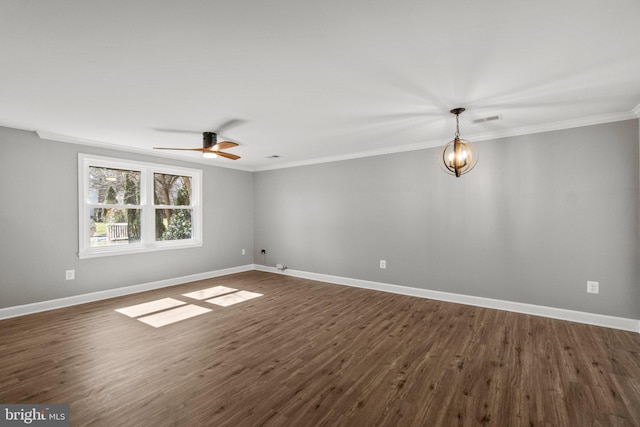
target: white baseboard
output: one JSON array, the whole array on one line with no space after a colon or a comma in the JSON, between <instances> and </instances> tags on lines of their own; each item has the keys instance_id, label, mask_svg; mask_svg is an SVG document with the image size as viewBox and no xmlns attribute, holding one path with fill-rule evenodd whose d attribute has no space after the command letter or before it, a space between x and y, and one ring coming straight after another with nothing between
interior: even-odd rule
<instances>
[{"instance_id":1,"label":"white baseboard","mask_svg":"<svg viewBox=\"0 0 640 427\"><path fill-rule=\"evenodd\" d=\"M0 320L70 306L126 295L177 285L185 283L217 277L230 274L253 270L253 265L241 266L184 276L141 284L78 295L52 300L5 308L0 309Z\"/></svg>"},{"instance_id":2,"label":"white baseboard","mask_svg":"<svg viewBox=\"0 0 640 427\"><path fill-rule=\"evenodd\" d=\"M0 309L0 320L75 305L177 285L200 280L253 270L275 273L324 282L411 296L527 314L599 326L640 333L640 320L577 311L529 304L472 296L410 287L384 283L302 271L288 269L284 271L258 264L251 264L241 266L201 273L119 288L11 307Z\"/></svg>"},{"instance_id":3,"label":"white baseboard","mask_svg":"<svg viewBox=\"0 0 640 427\"><path fill-rule=\"evenodd\" d=\"M390 284L302 271L290 270L281 271L275 268L262 265L254 264L254 269L258 270L324 282L399 294L481 307L521 313L605 327L635 332L640 332L640 320L598 314L515 302L424 289Z\"/></svg>"}]
</instances>

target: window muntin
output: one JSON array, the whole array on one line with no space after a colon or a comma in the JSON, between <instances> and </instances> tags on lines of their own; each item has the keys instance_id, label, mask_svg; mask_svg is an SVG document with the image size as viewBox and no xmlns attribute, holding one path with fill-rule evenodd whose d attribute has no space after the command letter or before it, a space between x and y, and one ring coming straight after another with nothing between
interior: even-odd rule
<instances>
[{"instance_id":1,"label":"window muntin","mask_svg":"<svg viewBox=\"0 0 640 427\"><path fill-rule=\"evenodd\" d=\"M192 169L79 154L79 202L80 228L79 257L84 258L185 247L201 246L201 170Z\"/></svg>"}]
</instances>

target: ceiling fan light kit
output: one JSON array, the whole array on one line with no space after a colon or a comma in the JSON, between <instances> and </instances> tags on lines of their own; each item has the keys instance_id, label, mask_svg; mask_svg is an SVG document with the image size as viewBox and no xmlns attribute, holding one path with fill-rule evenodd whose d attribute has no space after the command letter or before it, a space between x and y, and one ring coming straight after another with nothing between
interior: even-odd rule
<instances>
[{"instance_id":1,"label":"ceiling fan light kit","mask_svg":"<svg viewBox=\"0 0 640 427\"><path fill-rule=\"evenodd\" d=\"M472 142L460 138L459 125L459 115L466 110L460 106L449 111L456 116L456 132L453 140L444 145L439 152L438 162L443 171L449 174L459 177L471 171L476 165L478 158L478 150Z\"/></svg>"}]
</instances>

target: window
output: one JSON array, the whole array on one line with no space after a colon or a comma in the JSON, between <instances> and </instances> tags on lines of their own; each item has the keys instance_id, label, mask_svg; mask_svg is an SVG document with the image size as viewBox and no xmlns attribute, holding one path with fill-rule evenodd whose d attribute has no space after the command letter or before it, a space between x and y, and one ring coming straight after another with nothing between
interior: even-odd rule
<instances>
[{"instance_id":1,"label":"window","mask_svg":"<svg viewBox=\"0 0 640 427\"><path fill-rule=\"evenodd\" d=\"M79 257L82 258L198 246L202 246L201 229L201 178L203 172L199 170L79 154Z\"/></svg>"}]
</instances>

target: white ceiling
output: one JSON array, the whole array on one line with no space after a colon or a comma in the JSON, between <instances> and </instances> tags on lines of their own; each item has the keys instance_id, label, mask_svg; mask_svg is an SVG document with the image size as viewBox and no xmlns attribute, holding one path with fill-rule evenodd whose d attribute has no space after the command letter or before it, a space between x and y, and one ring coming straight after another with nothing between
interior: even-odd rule
<instances>
[{"instance_id":1,"label":"white ceiling","mask_svg":"<svg viewBox=\"0 0 640 427\"><path fill-rule=\"evenodd\" d=\"M461 118L461 136L475 140L640 117L640 0L533 0L383 1L377 0L169 1L3 0L0 6L0 125L38 131L45 138L120 146L147 152L154 146L201 147L201 133L234 118L243 122L224 131L223 136L241 145L228 151L242 156L242 160L212 159L205 162L230 167L258 170L439 145L452 138L456 122L448 110L460 106L468 108ZM197 152L152 152L204 162ZM500 113L503 119L474 125L470 120ZM157 129L193 130L194 134L161 132ZM283 157L271 161L265 157L276 154Z\"/></svg>"}]
</instances>

